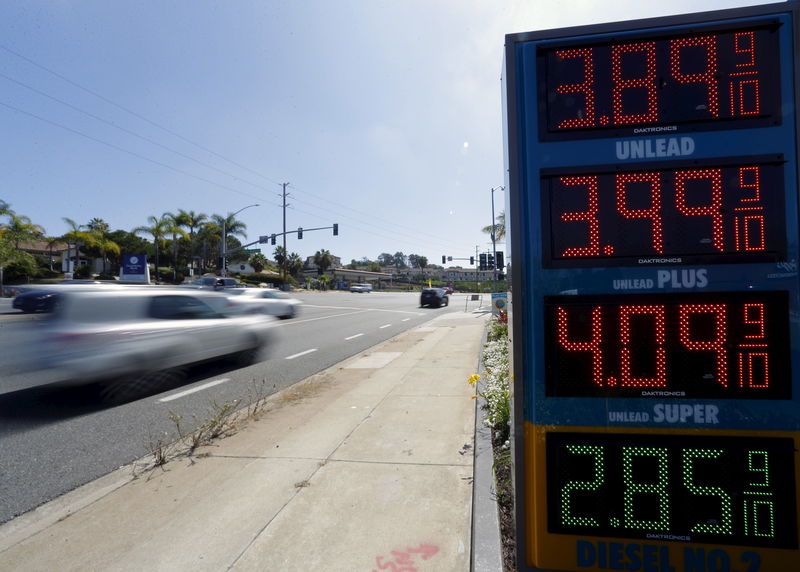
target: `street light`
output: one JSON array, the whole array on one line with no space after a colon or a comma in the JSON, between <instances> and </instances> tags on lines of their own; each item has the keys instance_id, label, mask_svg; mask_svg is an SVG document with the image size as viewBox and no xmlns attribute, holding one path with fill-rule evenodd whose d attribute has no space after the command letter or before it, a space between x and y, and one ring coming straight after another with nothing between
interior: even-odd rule
<instances>
[{"instance_id":1,"label":"street light","mask_svg":"<svg viewBox=\"0 0 800 572\"><path fill-rule=\"evenodd\" d=\"M505 190L503 186L499 186L491 189L492 215L491 235L493 255L492 274L493 272L493 292L497 292L496 281L496 262L497 258L496 253L496 223L494 205L494 192L497 190Z\"/></svg>"},{"instance_id":2,"label":"street light","mask_svg":"<svg viewBox=\"0 0 800 572\"><path fill-rule=\"evenodd\" d=\"M244 207L233 213L228 215L228 217L223 219L222 224L222 241L221 252L222 264L221 273L223 277L226 276L226 255L227 251L226 244L227 239L226 230L226 222L228 218L231 218L248 208L261 206L258 204L253 204Z\"/></svg>"}]
</instances>

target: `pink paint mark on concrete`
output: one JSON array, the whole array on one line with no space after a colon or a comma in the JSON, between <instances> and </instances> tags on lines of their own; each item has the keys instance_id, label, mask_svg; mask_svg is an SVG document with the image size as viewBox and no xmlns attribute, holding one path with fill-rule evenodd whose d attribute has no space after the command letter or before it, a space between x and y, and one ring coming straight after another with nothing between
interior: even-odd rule
<instances>
[{"instance_id":1,"label":"pink paint mark on concrete","mask_svg":"<svg viewBox=\"0 0 800 572\"><path fill-rule=\"evenodd\" d=\"M381 555L376 557L376 564L379 570L389 570L392 572L419 572L414 562L414 558L418 556L423 560L428 560L439 551L439 547L423 543L418 547L408 548L404 551L391 550L391 559ZM378 572L374 568L372 572Z\"/></svg>"}]
</instances>

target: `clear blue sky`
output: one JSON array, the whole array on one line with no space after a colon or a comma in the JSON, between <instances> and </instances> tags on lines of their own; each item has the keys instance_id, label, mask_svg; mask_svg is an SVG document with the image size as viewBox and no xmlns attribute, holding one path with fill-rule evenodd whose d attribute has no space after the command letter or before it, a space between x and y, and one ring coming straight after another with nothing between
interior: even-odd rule
<instances>
[{"instance_id":1,"label":"clear blue sky","mask_svg":"<svg viewBox=\"0 0 800 572\"><path fill-rule=\"evenodd\" d=\"M324 247L344 261L399 251L423 255L438 265L442 254L463 258L488 247L488 236L479 230L491 222L491 188L504 184L500 79L504 36L508 33L749 5L756 1L552 0L373 0L207 1L16 0L1 3L0 19L0 198L55 236L67 231L63 216L84 224L94 217L105 219L114 230L146 225L147 217L181 209L226 215L252 203L261 203L238 216L247 224L249 239L281 230L281 183L290 182L287 228L341 225L339 238L323 230L288 242L288 249L305 257ZM496 211L504 209L504 192L496 192ZM264 253L270 258L274 247L264 246Z\"/></svg>"}]
</instances>

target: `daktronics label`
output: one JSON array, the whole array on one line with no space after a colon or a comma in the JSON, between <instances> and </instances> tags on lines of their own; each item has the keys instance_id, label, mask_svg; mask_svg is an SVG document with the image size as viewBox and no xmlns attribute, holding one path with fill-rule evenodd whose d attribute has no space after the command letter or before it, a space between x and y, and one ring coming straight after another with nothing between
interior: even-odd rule
<instances>
[{"instance_id":1,"label":"daktronics label","mask_svg":"<svg viewBox=\"0 0 800 572\"><path fill-rule=\"evenodd\" d=\"M547 434L547 472L548 530L555 533L622 538L656 539L728 545L780 548L797 548L797 516L795 510L794 441L787 438L723 437L677 435L597 434L551 432Z\"/></svg>"},{"instance_id":2,"label":"daktronics label","mask_svg":"<svg viewBox=\"0 0 800 572\"><path fill-rule=\"evenodd\" d=\"M668 35L640 33L635 40L549 46L539 51L541 99L546 102L540 122L540 131L543 139L603 136L609 129L630 128L630 133L642 133L655 129L674 130L680 125L712 128L765 126L777 124L780 117L780 81L777 24L765 22L763 26L748 28L694 28L683 33Z\"/></svg>"},{"instance_id":3,"label":"daktronics label","mask_svg":"<svg viewBox=\"0 0 800 572\"><path fill-rule=\"evenodd\" d=\"M655 165L625 170L596 168L586 171L545 171L541 180L542 194L544 265L554 267L636 265L639 259L655 257L659 259L680 258L681 264L779 261L786 259L785 191L782 162L736 159L701 167Z\"/></svg>"},{"instance_id":4,"label":"daktronics label","mask_svg":"<svg viewBox=\"0 0 800 572\"><path fill-rule=\"evenodd\" d=\"M791 368L789 348L788 292L771 291L704 293L574 296L545 296L545 339L546 395L554 397L661 397L665 391L674 397L744 399L791 399Z\"/></svg>"}]
</instances>

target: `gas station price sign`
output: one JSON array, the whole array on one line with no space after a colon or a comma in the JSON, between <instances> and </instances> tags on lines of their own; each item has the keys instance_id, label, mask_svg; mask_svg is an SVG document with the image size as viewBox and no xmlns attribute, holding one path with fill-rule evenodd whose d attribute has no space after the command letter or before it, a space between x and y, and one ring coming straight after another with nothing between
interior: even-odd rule
<instances>
[{"instance_id":1,"label":"gas station price sign","mask_svg":"<svg viewBox=\"0 0 800 572\"><path fill-rule=\"evenodd\" d=\"M756 160L741 159L715 165L693 166L652 165L638 170L613 168L580 172L559 170L542 172L544 265L553 267L629 265L655 257L671 259L675 263L704 263L782 261L786 256L785 193L782 161L767 163Z\"/></svg>"},{"instance_id":2,"label":"gas station price sign","mask_svg":"<svg viewBox=\"0 0 800 572\"><path fill-rule=\"evenodd\" d=\"M593 136L598 132L637 126L683 125L716 129L774 124L780 120L778 22L767 20L756 26L747 25L695 27L673 34L641 33L633 40L618 40L599 43L571 42L546 48L540 51L544 108L541 128L546 135L570 134L574 137Z\"/></svg>"},{"instance_id":3,"label":"gas station price sign","mask_svg":"<svg viewBox=\"0 0 800 572\"><path fill-rule=\"evenodd\" d=\"M633 572L781 572L800 569L800 262L800 134L798 54L800 50L800 0L703 13L506 35L504 82L508 169L507 194L512 264L509 315L512 348L513 422L518 569L522 572L627 570Z\"/></svg>"}]
</instances>

